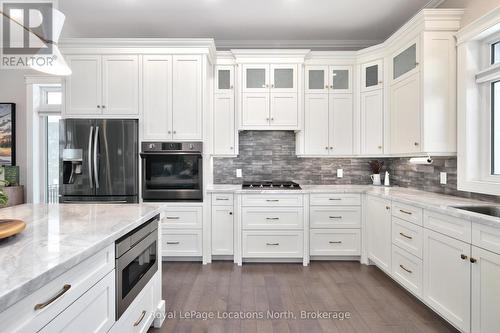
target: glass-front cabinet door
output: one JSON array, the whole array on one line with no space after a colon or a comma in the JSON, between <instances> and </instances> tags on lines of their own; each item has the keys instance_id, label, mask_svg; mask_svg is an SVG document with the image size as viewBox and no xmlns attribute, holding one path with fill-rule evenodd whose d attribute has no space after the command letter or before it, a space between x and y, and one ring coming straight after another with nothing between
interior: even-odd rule
<instances>
[{"instance_id":1,"label":"glass-front cabinet door","mask_svg":"<svg viewBox=\"0 0 500 333\"><path fill-rule=\"evenodd\" d=\"M329 92L336 93L352 93L352 70L351 66L329 66Z\"/></svg>"},{"instance_id":2,"label":"glass-front cabinet door","mask_svg":"<svg viewBox=\"0 0 500 333\"><path fill-rule=\"evenodd\" d=\"M361 67L361 91L370 91L382 88L383 84L383 60L382 59L364 64Z\"/></svg>"},{"instance_id":3,"label":"glass-front cabinet door","mask_svg":"<svg viewBox=\"0 0 500 333\"><path fill-rule=\"evenodd\" d=\"M270 66L270 72L271 92L297 92L297 65L293 64L274 64Z\"/></svg>"},{"instance_id":4,"label":"glass-front cabinet door","mask_svg":"<svg viewBox=\"0 0 500 333\"><path fill-rule=\"evenodd\" d=\"M234 87L234 67L230 65L221 65L216 67L215 92L221 94L232 94Z\"/></svg>"},{"instance_id":5,"label":"glass-front cabinet door","mask_svg":"<svg viewBox=\"0 0 500 333\"><path fill-rule=\"evenodd\" d=\"M269 65L265 64L249 64L242 66L243 72L242 85L243 83L243 92L268 92L270 87Z\"/></svg>"},{"instance_id":6,"label":"glass-front cabinet door","mask_svg":"<svg viewBox=\"0 0 500 333\"><path fill-rule=\"evenodd\" d=\"M418 70L419 62L419 46L417 40L407 45L400 50L401 51L396 52L392 59L392 77L393 81L397 80L401 80L409 76Z\"/></svg>"},{"instance_id":7,"label":"glass-front cabinet door","mask_svg":"<svg viewBox=\"0 0 500 333\"><path fill-rule=\"evenodd\" d=\"M328 66L306 66L305 73L305 93L327 93L329 85L328 80Z\"/></svg>"}]
</instances>

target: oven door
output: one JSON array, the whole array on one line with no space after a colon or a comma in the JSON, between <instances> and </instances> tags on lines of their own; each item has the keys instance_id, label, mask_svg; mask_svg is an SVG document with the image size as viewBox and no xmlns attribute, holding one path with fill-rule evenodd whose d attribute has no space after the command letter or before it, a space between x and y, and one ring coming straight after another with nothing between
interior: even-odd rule
<instances>
[{"instance_id":1,"label":"oven door","mask_svg":"<svg viewBox=\"0 0 500 333\"><path fill-rule=\"evenodd\" d=\"M182 201L186 200L197 201L202 201L203 197L202 190L202 155L198 153L186 152L167 153L163 152L159 153L141 153L142 161L142 195L144 201Z\"/></svg>"},{"instance_id":2,"label":"oven door","mask_svg":"<svg viewBox=\"0 0 500 333\"><path fill-rule=\"evenodd\" d=\"M116 260L116 321L119 318L149 281L158 270L158 229L155 230L124 254Z\"/></svg>"}]
</instances>

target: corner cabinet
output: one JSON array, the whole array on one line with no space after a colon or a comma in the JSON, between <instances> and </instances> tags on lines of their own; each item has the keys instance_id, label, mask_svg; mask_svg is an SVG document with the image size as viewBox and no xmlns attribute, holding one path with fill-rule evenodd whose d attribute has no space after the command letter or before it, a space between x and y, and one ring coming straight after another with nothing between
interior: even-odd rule
<instances>
[{"instance_id":1,"label":"corner cabinet","mask_svg":"<svg viewBox=\"0 0 500 333\"><path fill-rule=\"evenodd\" d=\"M305 71L306 81L306 87L304 115L304 153L300 155L321 156L340 156L353 154L354 128L353 97L351 84L352 74L351 66L307 66Z\"/></svg>"},{"instance_id":2,"label":"corner cabinet","mask_svg":"<svg viewBox=\"0 0 500 333\"><path fill-rule=\"evenodd\" d=\"M379 60L361 64L361 81L360 104L360 128L361 155L380 155L384 153L384 110L383 67L383 60Z\"/></svg>"},{"instance_id":3,"label":"corner cabinet","mask_svg":"<svg viewBox=\"0 0 500 333\"><path fill-rule=\"evenodd\" d=\"M143 57L143 90L142 94L143 104L142 124L143 132L143 138L147 140L202 140L202 102L203 98L202 83L202 60L200 55L148 55Z\"/></svg>"},{"instance_id":4,"label":"corner cabinet","mask_svg":"<svg viewBox=\"0 0 500 333\"><path fill-rule=\"evenodd\" d=\"M391 269L391 261L392 243L391 226L392 222L391 213L391 201L375 197L367 196L365 206L366 212L365 214L366 218L368 259L370 259L378 267L390 275Z\"/></svg>"},{"instance_id":5,"label":"corner cabinet","mask_svg":"<svg viewBox=\"0 0 500 333\"><path fill-rule=\"evenodd\" d=\"M214 155L218 156L233 155L237 155L235 123L235 105L234 82L234 65L221 65L215 67L215 83L213 131L214 149Z\"/></svg>"},{"instance_id":6,"label":"corner cabinet","mask_svg":"<svg viewBox=\"0 0 500 333\"><path fill-rule=\"evenodd\" d=\"M410 42L402 45L389 58L391 78L390 92L390 154L405 154L424 153L447 154L456 152L456 47L453 31L423 31Z\"/></svg>"},{"instance_id":7,"label":"corner cabinet","mask_svg":"<svg viewBox=\"0 0 500 333\"><path fill-rule=\"evenodd\" d=\"M66 58L73 73L65 79L65 104L64 117L139 117L139 55L71 55Z\"/></svg>"}]
</instances>

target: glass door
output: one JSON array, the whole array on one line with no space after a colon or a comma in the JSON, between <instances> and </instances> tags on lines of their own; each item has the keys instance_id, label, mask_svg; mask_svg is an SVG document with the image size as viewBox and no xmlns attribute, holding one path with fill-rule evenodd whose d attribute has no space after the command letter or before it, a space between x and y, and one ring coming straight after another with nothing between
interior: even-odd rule
<instances>
[{"instance_id":1,"label":"glass door","mask_svg":"<svg viewBox=\"0 0 500 333\"><path fill-rule=\"evenodd\" d=\"M269 65L263 64L257 65L243 65L243 92L254 93L269 92L270 86L269 69Z\"/></svg>"},{"instance_id":2,"label":"glass door","mask_svg":"<svg viewBox=\"0 0 500 333\"><path fill-rule=\"evenodd\" d=\"M382 59L364 64L361 67L361 91L365 92L366 91L370 91L382 88L383 84L383 72L382 67L383 60Z\"/></svg>"},{"instance_id":3,"label":"glass door","mask_svg":"<svg viewBox=\"0 0 500 333\"><path fill-rule=\"evenodd\" d=\"M351 66L329 66L329 91L333 93L352 93L352 71Z\"/></svg>"},{"instance_id":4,"label":"glass door","mask_svg":"<svg viewBox=\"0 0 500 333\"><path fill-rule=\"evenodd\" d=\"M307 66L305 76L305 93L328 93L328 66Z\"/></svg>"},{"instance_id":5,"label":"glass door","mask_svg":"<svg viewBox=\"0 0 500 333\"><path fill-rule=\"evenodd\" d=\"M232 94L234 89L234 67L229 65L227 66L216 66L216 80L215 84L216 84L215 92L219 94Z\"/></svg>"},{"instance_id":6,"label":"glass door","mask_svg":"<svg viewBox=\"0 0 500 333\"><path fill-rule=\"evenodd\" d=\"M418 70L419 62L419 50L418 43L419 42L415 41L406 46L394 55L392 61L392 77L394 81L399 81L409 76Z\"/></svg>"},{"instance_id":7,"label":"glass door","mask_svg":"<svg viewBox=\"0 0 500 333\"><path fill-rule=\"evenodd\" d=\"M297 93L297 65L280 65L276 64L270 66L270 72L271 92L278 92Z\"/></svg>"}]
</instances>

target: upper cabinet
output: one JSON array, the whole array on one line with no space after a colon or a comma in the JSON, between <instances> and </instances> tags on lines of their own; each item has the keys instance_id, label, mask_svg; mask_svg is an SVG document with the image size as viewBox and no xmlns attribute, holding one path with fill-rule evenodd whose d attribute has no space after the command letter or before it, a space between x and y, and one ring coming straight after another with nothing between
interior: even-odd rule
<instances>
[{"instance_id":1,"label":"upper cabinet","mask_svg":"<svg viewBox=\"0 0 500 333\"><path fill-rule=\"evenodd\" d=\"M383 88L383 58L378 60L369 62L361 65L361 92L371 91Z\"/></svg>"},{"instance_id":2,"label":"upper cabinet","mask_svg":"<svg viewBox=\"0 0 500 333\"><path fill-rule=\"evenodd\" d=\"M139 61L137 55L76 55L67 57L68 65L72 68L73 74L66 78L65 99L65 117L103 116L118 117L139 117Z\"/></svg>"},{"instance_id":3,"label":"upper cabinet","mask_svg":"<svg viewBox=\"0 0 500 333\"><path fill-rule=\"evenodd\" d=\"M392 56L392 79L394 81L403 79L409 76L418 71L419 61L419 44L418 39L410 43L399 50Z\"/></svg>"},{"instance_id":4,"label":"upper cabinet","mask_svg":"<svg viewBox=\"0 0 500 333\"><path fill-rule=\"evenodd\" d=\"M307 65L305 71L305 93L352 93L352 66L339 66L317 65Z\"/></svg>"},{"instance_id":5,"label":"upper cabinet","mask_svg":"<svg viewBox=\"0 0 500 333\"><path fill-rule=\"evenodd\" d=\"M239 129L268 130L272 129L289 130L299 129L298 64L241 64L242 87L241 102L241 113Z\"/></svg>"},{"instance_id":6,"label":"upper cabinet","mask_svg":"<svg viewBox=\"0 0 500 333\"><path fill-rule=\"evenodd\" d=\"M336 93L352 93L352 66L329 66L329 92Z\"/></svg>"},{"instance_id":7,"label":"upper cabinet","mask_svg":"<svg viewBox=\"0 0 500 333\"><path fill-rule=\"evenodd\" d=\"M235 129L235 107L234 84L234 65L219 65L215 67L215 85L214 108L213 139L214 155L220 156L237 154L236 139L237 133Z\"/></svg>"}]
</instances>

